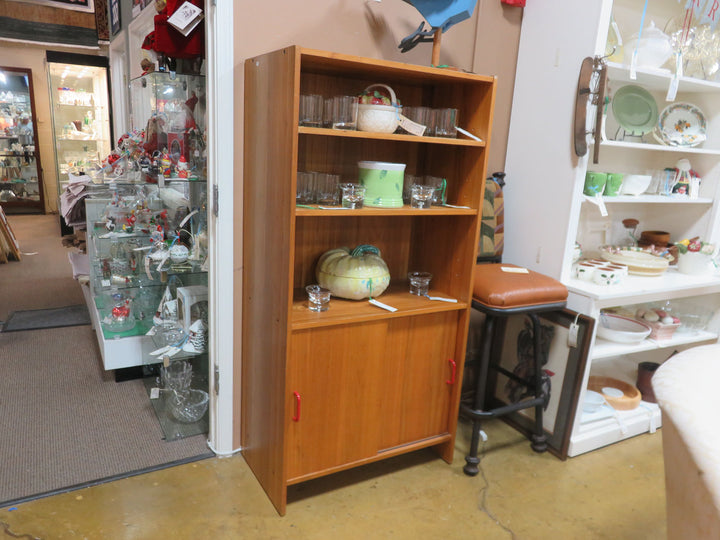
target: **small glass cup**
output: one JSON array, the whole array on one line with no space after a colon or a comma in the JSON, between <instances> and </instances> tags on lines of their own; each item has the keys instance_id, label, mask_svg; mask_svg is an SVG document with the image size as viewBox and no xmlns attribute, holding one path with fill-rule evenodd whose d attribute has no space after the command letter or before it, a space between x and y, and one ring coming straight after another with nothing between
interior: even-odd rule
<instances>
[{"instance_id":1,"label":"small glass cup","mask_svg":"<svg viewBox=\"0 0 720 540\"><path fill-rule=\"evenodd\" d=\"M310 95L300 95L299 121L299 125L311 127L321 127L323 119L324 100L321 95L314 94Z\"/></svg>"},{"instance_id":2,"label":"small glass cup","mask_svg":"<svg viewBox=\"0 0 720 540\"><path fill-rule=\"evenodd\" d=\"M338 186L340 182L340 176L336 174L320 173L317 175L316 190L316 199L317 203L326 206L332 206L339 205L340 203L339 191Z\"/></svg>"},{"instance_id":3,"label":"small glass cup","mask_svg":"<svg viewBox=\"0 0 720 540\"><path fill-rule=\"evenodd\" d=\"M403 196L403 200L404 204L411 204L412 198L412 186L416 184L422 184L422 177L409 174L404 174Z\"/></svg>"},{"instance_id":4,"label":"small glass cup","mask_svg":"<svg viewBox=\"0 0 720 540\"><path fill-rule=\"evenodd\" d=\"M296 204L311 204L316 202L316 178L317 174L314 172L297 172L297 181Z\"/></svg>"},{"instance_id":5,"label":"small glass cup","mask_svg":"<svg viewBox=\"0 0 720 540\"><path fill-rule=\"evenodd\" d=\"M444 108L435 110L435 135L439 137L456 138L457 136L457 131L456 127L458 110L453 108Z\"/></svg>"},{"instance_id":6,"label":"small glass cup","mask_svg":"<svg viewBox=\"0 0 720 540\"><path fill-rule=\"evenodd\" d=\"M360 184L350 183L341 184L342 194L342 205L344 208L359 209L363 207L366 188Z\"/></svg>"},{"instance_id":7,"label":"small glass cup","mask_svg":"<svg viewBox=\"0 0 720 540\"><path fill-rule=\"evenodd\" d=\"M432 113L432 109L420 106L421 107L403 107L403 115L414 122L423 126L426 128L423 135L430 136L435 134L430 132L434 127L431 126L432 121L431 117Z\"/></svg>"},{"instance_id":8,"label":"small glass cup","mask_svg":"<svg viewBox=\"0 0 720 540\"><path fill-rule=\"evenodd\" d=\"M192 378L192 365L186 361L173 361L166 367L162 366L160 370L161 378L161 384L164 389L173 390L180 392L189 389Z\"/></svg>"},{"instance_id":9,"label":"small glass cup","mask_svg":"<svg viewBox=\"0 0 720 540\"><path fill-rule=\"evenodd\" d=\"M429 284L432 278L432 274L427 272L410 272L408 276L410 283L410 293L419 296L427 296L429 289Z\"/></svg>"},{"instance_id":10,"label":"small glass cup","mask_svg":"<svg viewBox=\"0 0 720 540\"><path fill-rule=\"evenodd\" d=\"M330 291L316 284L306 286L305 288L308 295L308 310L316 312L323 312L329 310L330 295L331 295Z\"/></svg>"},{"instance_id":11,"label":"small glass cup","mask_svg":"<svg viewBox=\"0 0 720 540\"><path fill-rule=\"evenodd\" d=\"M432 197L432 204L435 205L441 206L445 204L447 200L446 195L446 190L447 184L445 178L426 175L424 178L424 185L434 186L435 190Z\"/></svg>"},{"instance_id":12,"label":"small glass cup","mask_svg":"<svg viewBox=\"0 0 720 540\"><path fill-rule=\"evenodd\" d=\"M355 96L337 96L333 98L332 115L332 129L345 130L356 130L358 110L358 98Z\"/></svg>"},{"instance_id":13,"label":"small glass cup","mask_svg":"<svg viewBox=\"0 0 720 540\"><path fill-rule=\"evenodd\" d=\"M329 98L324 100L323 121L322 126L325 128L332 128L333 120L333 104L334 98Z\"/></svg>"},{"instance_id":14,"label":"small glass cup","mask_svg":"<svg viewBox=\"0 0 720 540\"><path fill-rule=\"evenodd\" d=\"M430 186L417 184L411 185L411 208L430 208L432 205L432 198L436 191L435 186Z\"/></svg>"}]
</instances>

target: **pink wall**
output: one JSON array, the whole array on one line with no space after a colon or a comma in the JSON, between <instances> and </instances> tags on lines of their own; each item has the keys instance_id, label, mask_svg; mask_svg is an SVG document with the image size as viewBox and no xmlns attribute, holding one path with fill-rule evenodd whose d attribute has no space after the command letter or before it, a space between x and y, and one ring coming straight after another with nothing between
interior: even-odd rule
<instances>
[{"instance_id":1,"label":"pink wall","mask_svg":"<svg viewBox=\"0 0 720 540\"><path fill-rule=\"evenodd\" d=\"M408 53L400 53L397 47L402 38L414 31L423 19L413 7L401 0L305 0L301 2L285 0L264 2L243 2L234 9L236 36L234 46L235 70L235 123L239 126L243 125L243 63L247 58L291 45L298 45L316 49L423 65L430 65L431 44L421 44ZM455 26L443 35L440 62L466 70L498 77L498 90L489 161L489 172L503 169L521 21L523 9L503 5L500 0L478 0L473 17ZM239 129L235 138L236 157L242 156L242 133ZM236 178L242 177L242 162L238 159L236 163Z\"/></svg>"}]
</instances>

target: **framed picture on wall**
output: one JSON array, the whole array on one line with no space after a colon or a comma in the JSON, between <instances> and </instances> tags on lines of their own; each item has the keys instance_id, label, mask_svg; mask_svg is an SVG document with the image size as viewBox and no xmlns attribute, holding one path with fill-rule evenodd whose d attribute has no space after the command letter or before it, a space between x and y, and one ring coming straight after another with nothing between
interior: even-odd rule
<instances>
[{"instance_id":1,"label":"framed picture on wall","mask_svg":"<svg viewBox=\"0 0 720 540\"><path fill-rule=\"evenodd\" d=\"M111 35L116 35L120 31L121 27L120 12L120 8L119 4L120 0L110 0L110 27Z\"/></svg>"},{"instance_id":2,"label":"framed picture on wall","mask_svg":"<svg viewBox=\"0 0 720 540\"><path fill-rule=\"evenodd\" d=\"M538 314L541 324L541 341L544 390L549 393L549 400L543 414L543 426L548 439L548 450L561 459L566 459L571 432L595 321L591 318L568 310ZM534 391L519 383L516 378L527 379L533 370L533 327L529 318L522 315L507 318L502 347L503 354L498 370L490 369L487 393L492 408L534 397ZM529 408L500 417L528 437L534 432L535 409Z\"/></svg>"},{"instance_id":3,"label":"framed picture on wall","mask_svg":"<svg viewBox=\"0 0 720 540\"><path fill-rule=\"evenodd\" d=\"M52 7L79 11L90 12L90 13L94 12L94 0L11 0L11 1L36 4Z\"/></svg>"}]
</instances>

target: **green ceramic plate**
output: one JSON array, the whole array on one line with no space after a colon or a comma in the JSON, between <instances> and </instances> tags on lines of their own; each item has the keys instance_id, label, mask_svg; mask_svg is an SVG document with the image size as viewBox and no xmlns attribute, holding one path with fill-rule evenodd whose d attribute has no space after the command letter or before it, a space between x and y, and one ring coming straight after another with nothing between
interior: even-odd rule
<instances>
[{"instance_id":1,"label":"green ceramic plate","mask_svg":"<svg viewBox=\"0 0 720 540\"><path fill-rule=\"evenodd\" d=\"M649 92L643 88L633 85L626 85L617 90L612 100L612 108L613 114L620 126L626 131L628 135L643 135L653 130L658 120L658 110L656 102Z\"/></svg>"}]
</instances>

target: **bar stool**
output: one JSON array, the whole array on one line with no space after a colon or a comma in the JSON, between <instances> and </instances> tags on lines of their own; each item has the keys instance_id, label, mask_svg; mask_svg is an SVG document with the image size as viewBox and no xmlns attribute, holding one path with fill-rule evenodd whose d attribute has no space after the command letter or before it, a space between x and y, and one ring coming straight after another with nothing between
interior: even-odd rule
<instances>
[{"instance_id":1,"label":"bar stool","mask_svg":"<svg viewBox=\"0 0 720 540\"><path fill-rule=\"evenodd\" d=\"M466 402L461 403L459 414L472 420L472 439L464 471L469 476L477 475L479 460L477 456L482 420L502 416L509 413L535 407L535 431L531 438L531 448L539 453L547 450L547 437L543 428L543 411L547 404L549 397L542 387L541 328L537 313L557 310L565 308L568 293L566 287L558 281L542 274L510 264L494 263L489 264L478 264L475 268L472 307L485 314L482 343L479 356L469 362L478 364L471 405ZM496 325L498 318L505 318L520 314L526 315L531 319L533 327L533 370L529 379L523 379L511 373L503 373L535 393L533 398L484 411L487 378L489 367L500 369L501 347L493 347L493 341L503 336L495 336L496 329L502 329L502 325Z\"/></svg>"}]
</instances>

